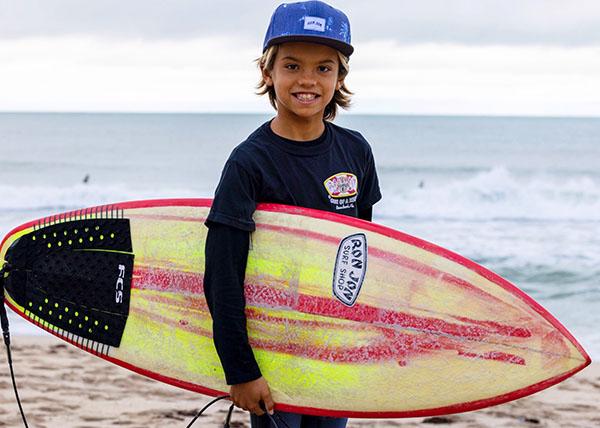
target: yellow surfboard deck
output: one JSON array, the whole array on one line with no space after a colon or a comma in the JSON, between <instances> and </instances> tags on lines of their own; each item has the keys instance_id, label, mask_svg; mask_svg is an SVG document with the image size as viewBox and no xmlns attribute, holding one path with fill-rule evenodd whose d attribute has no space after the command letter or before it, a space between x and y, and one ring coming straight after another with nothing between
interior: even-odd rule
<instances>
[{"instance_id":1,"label":"yellow surfboard deck","mask_svg":"<svg viewBox=\"0 0 600 428\"><path fill-rule=\"evenodd\" d=\"M279 409L311 414L358 417L401 417L435 415L466 411L497 404L537 392L576 373L590 363L590 358L567 330L535 301L498 275L450 251L383 226L327 212L263 203L255 212L256 231L252 235L245 284L249 338L256 357ZM209 395L219 395L229 391L212 341L211 320L203 292L204 241L208 230L204 225L211 201L204 198L131 202L61 214L25 224L8 233L0 248L0 258L10 264L5 295L6 303L21 316L57 336L100 357L160 381Z\"/></svg>"}]
</instances>

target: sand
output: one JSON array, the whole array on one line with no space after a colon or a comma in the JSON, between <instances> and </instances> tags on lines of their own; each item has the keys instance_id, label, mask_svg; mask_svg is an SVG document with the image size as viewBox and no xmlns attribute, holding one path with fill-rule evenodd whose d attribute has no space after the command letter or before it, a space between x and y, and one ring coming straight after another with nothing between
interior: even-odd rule
<instances>
[{"instance_id":1,"label":"sand","mask_svg":"<svg viewBox=\"0 0 600 428\"><path fill-rule=\"evenodd\" d=\"M211 398L154 381L90 355L51 336L17 336L12 338L14 364L20 395L31 428L57 427L62 428L123 427L172 427L185 428L197 411L209 402ZM507 404L472 412L435 418L395 419L379 420L351 419L347 427L413 427L450 426L454 428L499 427L600 427L600 364L594 364L561 384L534 395ZM2 343L0 356L0 427L18 427L22 425L10 380L5 349ZM200 418L193 427L222 427L228 405L222 402L208 409L207 415ZM249 427L249 418L244 412L235 411L231 427Z\"/></svg>"}]
</instances>

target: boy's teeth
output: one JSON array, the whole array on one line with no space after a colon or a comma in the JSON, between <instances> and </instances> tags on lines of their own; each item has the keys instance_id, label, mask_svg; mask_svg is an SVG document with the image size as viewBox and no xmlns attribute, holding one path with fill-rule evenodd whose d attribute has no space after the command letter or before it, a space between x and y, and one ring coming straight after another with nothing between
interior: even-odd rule
<instances>
[{"instance_id":1,"label":"boy's teeth","mask_svg":"<svg viewBox=\"0 0 600 428\"><path fill-rule=\"evenodd\" d=\"M299 93L295 95L299 98L299 99L307 101L307 100L311 100L315 98L315 95L313 94L309 94Z\"/></svg>"}]
</instances>

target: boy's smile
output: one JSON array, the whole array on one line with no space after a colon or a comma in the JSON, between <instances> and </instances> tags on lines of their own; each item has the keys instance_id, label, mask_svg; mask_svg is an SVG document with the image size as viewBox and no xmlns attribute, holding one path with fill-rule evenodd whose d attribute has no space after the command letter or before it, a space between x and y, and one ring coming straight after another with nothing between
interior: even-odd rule
<instances>
[{"instance_id":1,"label":"boy's smile","mask_svg":"<svg viewBox=\"0 0 600 428\"><path fill-rule=\"evenodd\" d=\"M263 71L266 84L275 88L278 112L277 116L283 121L293 123L307 122L321 123L326 106L330 103L333 98L335 90L341 87L343 80L338 80L339 60L337 51L330 47L314 43L294 42L292 43L283 43L279 47L273 68L270 72Z\"/></svg>"},{"instance_id":2,"label":"boy's smile","mask_svg":"<svg viewBox=\"0 0 600 428\"><path fill-rule=\"evenodd\" d=\"M291 94L295 97L302 103L305 104L309 104L316 101L316 99L321 96L315 93L305 92L298 92Z\"/></svg>"}]
</instances>

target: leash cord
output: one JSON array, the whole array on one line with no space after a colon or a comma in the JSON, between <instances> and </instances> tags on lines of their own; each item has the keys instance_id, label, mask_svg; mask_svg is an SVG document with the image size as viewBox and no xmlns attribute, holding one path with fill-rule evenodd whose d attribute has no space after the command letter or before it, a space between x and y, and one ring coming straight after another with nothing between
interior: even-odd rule
<instances>
[{"instance_id":1,"label":"leash cord","mask_svg":"<svg viewBox=\"0 0 600 428\"><path fill-rule=\"evenodd\" d=\"M211 401L201 409L195 417L189 423L186 428L190 428L199 417L211 406L217 402L221 400L230 398L229 394L215 398ZM224 425L224 428L230 428L230 422L232 414L234 408L234 404L231 404L228 411ZM268 417L274 428L279 428L279 427L273 416L265 412ZM290 428L288 424L276 413L274 415L282 425L286 428ZM264 406L261 402L261 406L265 407Z\"/></svg>"},{"instance_id":2,"label":"leash cord","mask_svg":"<svg viewBox=\"0 0 600 428\"><path fill-rule=\"evenodd\" d=\"M229 398L229 395L223 395L225 396L220 396L216 398L211 401L201 409L198 413L190 422L187 426L186 428L190 428L193 424L203 413L206 410L215 403L221 400Z\"/></svg>"},{"instance_id":3,"label":"leash cord","mask_svg":"<svg viewBox=\"0 0 600 428\"><path fill-rule=\"evenodd\" d=\"M0 270L0 297L2 301L0 305L0 322L5 345L6 347L8 361L12 383L15 395L22 419L25 427L29 428L22 406L18 392L13 368L10 344L10 340L9 323L6 308L4 302L4 292L5 274L10 273L10 266L7 262Z\"/></svg>"}]
</instances>

